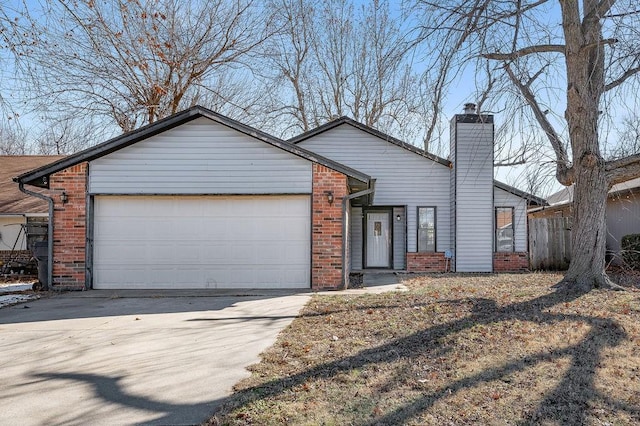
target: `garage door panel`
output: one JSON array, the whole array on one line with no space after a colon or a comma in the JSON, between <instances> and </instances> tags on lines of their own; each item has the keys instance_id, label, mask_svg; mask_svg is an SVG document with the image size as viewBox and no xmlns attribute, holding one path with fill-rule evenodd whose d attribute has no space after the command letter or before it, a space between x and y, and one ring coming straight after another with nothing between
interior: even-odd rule
<instances>
[{"instance_id":1,"label":"garage door panel","mask_svg":"<svg viewBox=\"0 0 640 426\"><path fill-rule=\"evenodd\" d=\"M174 249L174 256L175 260L178 264L191 265L196 265L202 263L202 256L201 256L203 248L182 243L176 245Z\"/></svg>"},{"instance_id":2,"label":"garage door panel","mask_svg":"<svg viewBox=\"0 0 640 426\"><path fill-rule=\"evenodd\" d=\"M308 196L210 197L132 196L128 197L96 196L94 226L94 288L309 288L310 270L310 205Z\"/></svg>"}]
</instances>

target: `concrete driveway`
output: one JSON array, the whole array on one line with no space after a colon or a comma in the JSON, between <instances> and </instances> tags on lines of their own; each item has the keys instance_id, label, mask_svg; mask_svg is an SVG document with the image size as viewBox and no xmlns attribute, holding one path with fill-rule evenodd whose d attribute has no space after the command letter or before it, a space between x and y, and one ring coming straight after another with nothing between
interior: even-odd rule
<instances>
[{"instance_id":1,"label":"concrete driveway","mask_svg":"<svg viewBox=\"0 0 640 426\"><path fill-rule=\"evenodd\" d=\"M244 368L259 361L258 354L274 343L278 333L291 322L309 298L309 293L262 292L241 296L208 293L170 292L110 292L94 291L65 294L0 310L0 425L145 424L196 424L206 419L231 391L232 385L249 374Z\"/></svg>"}]
</instances>

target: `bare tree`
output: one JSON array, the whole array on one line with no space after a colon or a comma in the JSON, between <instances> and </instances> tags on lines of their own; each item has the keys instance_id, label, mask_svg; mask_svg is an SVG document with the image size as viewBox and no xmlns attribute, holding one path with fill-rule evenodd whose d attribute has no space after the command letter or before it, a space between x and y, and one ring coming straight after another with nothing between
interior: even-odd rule
<instances>
[{"instance_id":1,"label":"bare tree","mask_svg":"<svg viewBox=\"0 0 640 426\"><path fill-rule=\"evenodd\" d=\"M0 125L0 155L26 155L31 153L29 145L22 129L13 125L7 124Z\"/></svg>"},{"instance_id":2,"label":"bare tree","mask_svg":"<svg viewBox=\"0 0 640 426\"><path fill-rule=\"evenodd\" d=\"M511 83L510 95L516 97L529 108L553 150L555 158L556 178L564 185L574 184L574 225L572 231L572 261L563 283L573 288L613 287L605 272L605 213L607 192L611 186L640 174L640 154L608 161L602 156L602 129L609 126L602 123L609 117L601 114L605 107L613 114L615 95L631 84L636 84L640 70L640 47L637 42L640 14L636 0L453 0L442 2L419 0L418 5L422 11L422 34L455 49L458 63L480 65L487 60L500 65L498 72Z\"/></svg>"},{"instance_id":3,"label":"bare tree","mask_svg":"<svg viewBox=\"0 0 640 426\"><path fill-rule=\"evenodd\" d=\"M410 136L423 128L426 106L419 97L419 76L412 66L412 45L406 39L401 18L392 16L389 4L384 0L362 4L349 0L318 1L314 0L271 0L270 7L275 11L280 33L265 44L264 56L268 65L264 67L261 75L268 83L271 105L267 109L287 123L281 132L285 135L309 130L333 118L345 115L373 127L381 128L400 137Z\"/></svg>"},{"instance_id":4,"label":"bare tree","mask_svg":"<svg viewBox=\"0 0 640 426\"><path fill-rule=\"evenodd\" d=\"M48 118L44 116L43 121L47 125L40 129L33 129L31 137L33 141L31 150L40 155L65 155L72 154L91 145L98 135L103 135L105 136L96 140L102 140L106 139L108 134L100 131L100 124L89 117L69 118L59 119L55 117Z\"/></svg>"},{"instance_id":5,"label":"bare tree","mask_svg":"<svg viewBox=\"0 0 640 426\"><path fill-rule=\"evenodd\" d=\"M17 104L23 104L24 92L20 91L23 81L22 77L24 73L27 60L21 53L27 42L23 36L24 32L23 24L20 20L21 12L25 6L25 0L0 0L0 114L5 122L2 126L17 132L24 137L24 130L20 128L19 119L21 115Z\"/></svg>"},{"instance_id":6,"label":"bare tree","mask_svg":"<svg viewBox=\"0 0 640 426\"><path fill-rule=\"evenodd\" d=\"M225 82L215 78L218 74L232 72L242 66L242 60L269 35L268 15L252 0L224 0L205 2L170 0L117 0L106 2L90 0L48 0L45 12L23 11L22 35L27 38L20 46L20 55L28 56L37 96L47 103L39 103L39 109L72 116L85 115L109 117L125 132L188 107L196 99L207 98L226 99Z\"/></svg>"},{"instance_id":7,"label":"bare tree","mask_svg":"<svg viewBox=\"0 0 640 426\"><path fill-rule=\"evenodd\" d=\"M269 7L275 11L274 24L281 30L264 43L260 61L264 66L256 66L256 73L264 80L268 97L265 101L264 110L286 124L278 133L289 135L293 133L308 131L317 124L310 106L310 85L313 80L313 55L311 41L315 30L314 23L319 2L311 0L270 0Z\"/></svg>"}]
</instances>

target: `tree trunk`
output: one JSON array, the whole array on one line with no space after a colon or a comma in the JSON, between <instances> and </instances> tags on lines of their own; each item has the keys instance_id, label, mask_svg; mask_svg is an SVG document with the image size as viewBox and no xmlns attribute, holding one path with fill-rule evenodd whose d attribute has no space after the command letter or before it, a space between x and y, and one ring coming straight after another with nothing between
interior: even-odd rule
<instances>
[{"instance_id":1,"label":"tree trunk","mask_svg":"<svg viewBox=\"0 0 640 426\"><path fill-rule=\"evenodd\" d=\"M562 285L578 291L587 291L593 288L617 288L608 278L605 271L606 233L606 205L609 183L605 166L605 162L600 153L598 128L600 101L604 88L604 46L602 42L602 27L595 9L599 3L594 0L584 0L583 5L585 19L581 20L578 0L561 1L565 42L565 52L567 75L567 109L565 114L572 149L574 174L572 246L572 259Z\"/></svg>"},{"instance_id":2,"label":"tree trunk","mask_svg":"<svg viewBox=\"0 0 640 426\"><path fill-rule=\"evenodd\" d=\"M604 165L604 161L593 154L587 154L573 166L576 168L576 180L574 185L573 204L573 224L571 232L572 256L570 266L563 281L566 286L579 291L587 291L593 288L611 288L612 284L607 277L605 271L606 231L606 206L608 187Z\"/></svg>"}]
</instances>

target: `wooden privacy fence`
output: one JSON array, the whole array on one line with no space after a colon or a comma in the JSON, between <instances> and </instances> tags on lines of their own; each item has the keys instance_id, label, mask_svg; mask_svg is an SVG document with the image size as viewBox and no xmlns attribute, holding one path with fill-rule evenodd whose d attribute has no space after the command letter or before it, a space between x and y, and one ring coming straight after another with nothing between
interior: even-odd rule
<instances>
[{"instance_id":1,"label":"wooden privacy fence","mask_svg":"<svg viewBox=\"0 0 640 426\"><path fill-rule=\"evenodd\" d=\"M568 268L571 257L571 217L552 217L550 218L535 218L529 220L529 236L530 266L532 270L564 270Z\"/></svg>"}]
</instances>

